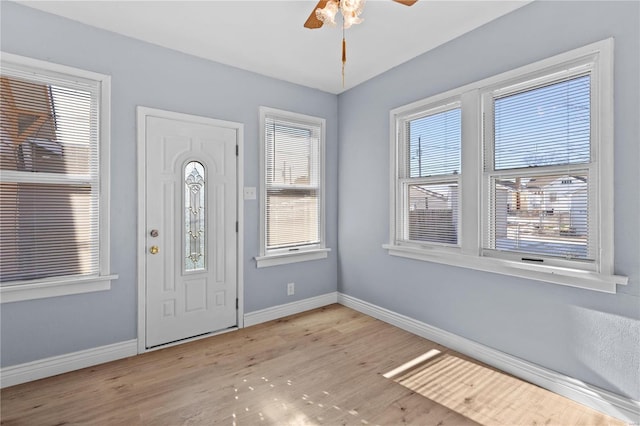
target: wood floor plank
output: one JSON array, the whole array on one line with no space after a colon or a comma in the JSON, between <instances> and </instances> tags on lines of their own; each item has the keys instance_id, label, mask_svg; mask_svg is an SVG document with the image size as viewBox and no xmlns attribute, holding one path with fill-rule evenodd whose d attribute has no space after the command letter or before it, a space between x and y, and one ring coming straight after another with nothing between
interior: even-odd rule
<instances>
[{"instance_id":1,"label":"wood floor plank","mask_svg":"<svg viewBox=\"0 0 640 426\"><path fill-rule=\"evenodd\" d=\"M431 402L426 404L423 397L415 392L399 399L385 409L384 413L379 417L375 419L376 424L385 425L434 425L443 426L448 425L465 426L476 425L479 424L454 411L437 403Z\"/></svg>"},{"instance_id":2,"label":"wood floor plank","mask_svg":"<svg viewBox=\"0 0 640 426\"><path fill-rule=\"evenodd\" d=\"M505 424L622 425L618 421L493 369L424 339L342 306L332 305L326 307L232 332L57 376L3 389L1 393L1 425L275 425L450 425ZM390 378L383 375L427 353L426 359Z\"/></svg>"}]
</instances>

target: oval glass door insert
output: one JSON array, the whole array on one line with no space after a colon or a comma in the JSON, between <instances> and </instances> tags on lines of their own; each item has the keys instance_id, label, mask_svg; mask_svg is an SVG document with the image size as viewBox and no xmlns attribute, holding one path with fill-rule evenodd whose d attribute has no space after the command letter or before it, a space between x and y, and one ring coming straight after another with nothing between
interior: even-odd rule
<instances>
[{"instance_id":1,"label":"oval glass door insert","mask_svg":"<svg viewBox=\"0 0 640 426\"><path fill-rule=\"evenodd\" d=\"M205 234L206 230L205 213L205 180L204 182L205 170L202 163L195 161L187 163L184 170L185 184L184 210L185 214L185 230L184 234L185 246L185 261L184 268L185 272L190 272L205 269Z\"/></svg>"}]
</instances>

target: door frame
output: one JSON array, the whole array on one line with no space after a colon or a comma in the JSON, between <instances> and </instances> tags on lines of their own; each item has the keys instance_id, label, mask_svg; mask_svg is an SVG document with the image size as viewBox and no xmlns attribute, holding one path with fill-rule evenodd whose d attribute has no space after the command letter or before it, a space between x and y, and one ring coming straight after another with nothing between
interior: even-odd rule
<instances>
[{"instance_id":1,"label":"door frame","mask_svg":"<svg viewBox=\"0 0 640 426\"><path fill-rule=\"evenodd\" d=\"M137 292L138 302L137 313L138 317L137 332L137 338L138 354L190 341L208 337L228 331L224 330L218 333L212 333L148 349L146 345L146 222L146 140L147 134L146 117L155 117L230 128L236 130L237 155L236 160L236 201L238 229L236 236L236 270L238 307L236 311L237 319L237 328L244 328L244 323L243 258L243 197L244 153L243 149L244 137L244 124L240 123L140 106L136 106L137 122L137 188L138 206L137 229Z\"/></svg>"}]
</instances>

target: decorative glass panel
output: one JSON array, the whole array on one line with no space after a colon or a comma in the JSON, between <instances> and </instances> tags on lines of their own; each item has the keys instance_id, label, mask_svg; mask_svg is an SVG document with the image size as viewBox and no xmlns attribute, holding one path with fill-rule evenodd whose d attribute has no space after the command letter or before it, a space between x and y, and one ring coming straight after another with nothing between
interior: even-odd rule
<instances>
[{"instance_id":1,"label":"decorative glass panel","mask_svg":"<svg viewBox=\"0 0 640 426\"><path fill-rule=\"evenodd\" d=\"M184 171L185 181L185 196L184 200L185 222L185 231L184 235L185 241L185 271L190 271L203 270L205 266L204 260L205 250L205 231L206 227L205 216L205 184L204 177L205 173L203 164L194 161L187 164Z\"/></svg>"}]
</instances>

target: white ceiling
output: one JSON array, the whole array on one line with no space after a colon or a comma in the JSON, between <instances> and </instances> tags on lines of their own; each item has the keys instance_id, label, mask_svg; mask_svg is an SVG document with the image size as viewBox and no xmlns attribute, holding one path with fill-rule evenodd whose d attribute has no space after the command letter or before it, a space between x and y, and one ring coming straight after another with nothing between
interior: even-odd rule
<instances>
[{"instance_id":1,"label":"white ceiling","mask_svg":"<svg viewBox=\"0 0 640 426\"><path fill-rule=\"evenodd\" d=\"M368 0L362 15L363 23L346 30L347 52L346 80L343 88L341 76L341 27L326 27L310 30L302 27L317 1L247 1L243 0L225 1L37 1L29 0L18 2L25 5L148 42L272 77L333 93L340 93L492 20L525 5L532 0L468 1L448 0L444 1L422 0L409 7L387 0Z\"/></svg>"}]
</instances>

